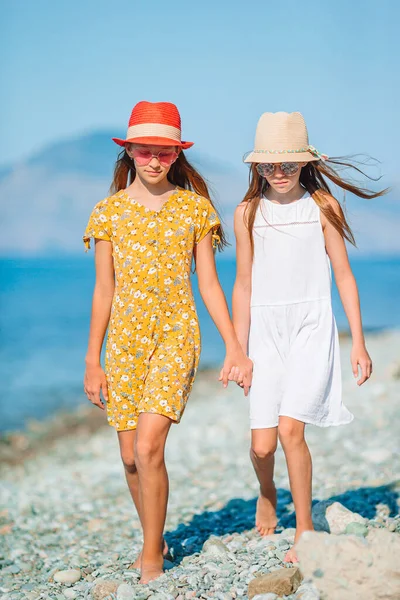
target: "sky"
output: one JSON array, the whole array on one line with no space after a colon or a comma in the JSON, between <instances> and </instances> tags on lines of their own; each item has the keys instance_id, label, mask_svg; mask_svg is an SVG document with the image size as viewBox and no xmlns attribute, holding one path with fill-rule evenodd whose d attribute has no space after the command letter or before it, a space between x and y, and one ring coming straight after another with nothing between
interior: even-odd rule
<instances>
[{"instance_id":1,"label":"sky","mask_svg":"<svg viewBox=\"0 0 400 600\"><path fill-rule=\"evenodd\" d=\"M306 118L311 144L331 156L366 152L382 161L382 173L399 182L396 156L400 126L398 100L400 93L398 43L399 3L395 0L352 2L345 0L323 2L314 0L247 3L235 0L124 2L118 3L107 0L34 0L0 0L0 100L1 108L0 165L18 163L58 139L70 138L95 129L125 130L132 106L140 100L176 102L180 110L183 124L183 139L194 141L198 150L233 164L239 164L244 153L251 150L258 118L265 111L301 111Z\"/></svg>"}]
</instances>

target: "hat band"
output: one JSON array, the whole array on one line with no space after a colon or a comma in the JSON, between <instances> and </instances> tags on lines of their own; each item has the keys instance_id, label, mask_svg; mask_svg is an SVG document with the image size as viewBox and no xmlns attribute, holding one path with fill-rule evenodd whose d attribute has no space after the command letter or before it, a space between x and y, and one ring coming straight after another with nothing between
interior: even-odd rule
<instances>
[{"instance_id":1,"label":"hat band","mask_svg":"<svg viewBox=\"0 0 400 600\"><path fill-rule=\"evenodd\" d=\"M301 153L310 152L312 155L321 160L328 160L328 155L320 153L315 147L309 145L303 148L295 149L276 150L266 149L256 149L252 152L256 153L275 154L284 154Z\"/></svg>"},{"instance_id":2,"label":"hat band","mask_svg":"<svg viewBox=\"0 0 400 600\"><path fill-rule=\"evenodd\" d=\"M181 141L181 133L180 129L172 126L155 123L147 123L130 126L128 129L126 138L127 140L136 138L147 137L160 137L175 140L180 143Z\"/></svg>"}]
</instances>

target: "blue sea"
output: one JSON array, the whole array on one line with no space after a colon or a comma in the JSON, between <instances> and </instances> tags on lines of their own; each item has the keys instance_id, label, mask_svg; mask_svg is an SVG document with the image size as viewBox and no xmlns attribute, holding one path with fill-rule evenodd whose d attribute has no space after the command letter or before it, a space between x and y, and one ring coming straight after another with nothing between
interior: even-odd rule
<instances>
[{"instance_id":1,"label":"blue sea","mask_svg":"<svg viewBox=\"0 0 400 600\"><path fill-rule=\"evenodd\" d=\"M2 286L0 295L1 305L1 327L0 370L2 385L0 404L1 417L0 430L22 429L29 418L41 419L59 410L68 410L87 400L83 392L84 360L88 335L94 277L94 265L92 256L85 255L81 257L49 259L2 259L0 264ZM351 260L359 288L365 331L376 331L400 327L400 257L391 259L375 259ZM202 368L221 366L224 354L223 344L200 298L195 277L193 284L202 333ZM235 275L234 259L218 258L218 269L220 280L229 302ZM335 288L333 289L333 303L338 326L341 331L348 331L348 325Z\"/></svg>"}]
</instances>

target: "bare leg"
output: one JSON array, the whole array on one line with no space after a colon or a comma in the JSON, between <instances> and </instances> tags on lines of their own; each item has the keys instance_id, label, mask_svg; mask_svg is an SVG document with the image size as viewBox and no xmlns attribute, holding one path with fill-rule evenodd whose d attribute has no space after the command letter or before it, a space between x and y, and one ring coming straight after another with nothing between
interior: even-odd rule
<instances>
[{"instance_id":1,"label":"bare leg","mask_svg":"<svg viewBox=\"0 0 400 600\"><path fill-rule=\"evenodd\" d=\"M311 456L304 436L305 424L293 418L281 416L279 420L278 433L285 454L288 470L291 491L295 508L296 518L296 525L295 544L301 535L304 531L314 529L311 516L312 484L312 465ZM292 548L285 557L285 561L290 562L298 562L296 551Z\"/></svg>"},{"instance_id":2,"label":"bare leg","mask_svg":"<svg viewBox=\"0 0 400 600\"><path fill-rule=\"evenodd\" d=\"M121 457L123 463L127 484L141 523L143 529L139 498L139 479L134 454L134 446L136 434L136 430L117 431ZM139 569L141 564L141 552L136 560L129 568L135 569ZM168 551L168 547L165 541L163 541L163 554L166 555Z\"/></svg>"},{"instance_id":3,"label":"bare leg","mask_svg":"<svg viewBox=\"0 0 400 600\"><path fill-rule=\"evenodd\" d=\"M260 493L257 504L256 519L256 527L262 536L273 534L277 525L276 508L276 490L273 478L275 461L274 456L277 445L277 428L252 429L252 442L250 454L253 466L260 484Z\"/></svg>"},{"instance_id":4,"label":"bare leg","mask_svg":"<svg viewBox=\"0 0 400 600\"><path fill-rule=\"evenodd\" d=\"M165 442L171 425L171 420L164 416L150 413L143 413L139 416L137 432L135 439L135 453L139 479L139 500L144 537L144 543L141 560L141 576L140 583L147 583L163 574L163 555L162 550L163 532L165 523L169 485L164 459Z\"/></svg>"},{"instance_id":5,"label":"bare leg","mask_svg":"<svg viewBox=\"0 0 400 600\"><path fill-rule=\"evenodd\" d=\"M134 453L134 446L136 434L136 430L125 431L117 431L120 448L120 453L124 468L127 484L138 514L140 520L141 522L141 514L139 500L139 481L137 468Z\"/></svg>"}]
</instances>

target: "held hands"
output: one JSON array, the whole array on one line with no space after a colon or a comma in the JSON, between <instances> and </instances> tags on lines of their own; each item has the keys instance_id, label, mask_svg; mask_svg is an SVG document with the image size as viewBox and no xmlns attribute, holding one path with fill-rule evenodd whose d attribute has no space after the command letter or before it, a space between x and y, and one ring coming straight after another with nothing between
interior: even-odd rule
<instances>
[{"instance_id":1,"label":"held hands","mask_svg":"<svg viewBox=\"0 0 400 600\"><path fill-rule=\"evenodd\" d=\"M367 381L370 377L372 373L372 362L364 344L354 345L351 352L351 363L354 377L357 378L359 375L359 368L361 371L361 377L357 381L357 385L360 386Z\"/></svg>"},{"instance_id":2,"label":"held hands","mask_svg":"<svg viewBox=\"0 0 400 600\"><path fill-rule=\"evenodd\" d=\"M104 410L105 406L102 402L100 396L100 389L106 402L108 398L108 393L106 377L101 365L91 365L86 368L84 379L84 390L87 397L93 404Z\"/></svg>"},{"instance_id":3,"label":"held hands","mask_svg":"<svg viewBox=\"0 0 400 600\"><path fill-rule=\"evenodd\" d=\"M240 348L234 352L227 352L223 367L220 372L219 381L222 381L225 388L227 387L229 381L235 381L238 385L244 389L245 396L247 396L252 382L253 363L244 353Z\"/></svg>"}]
</instances>

